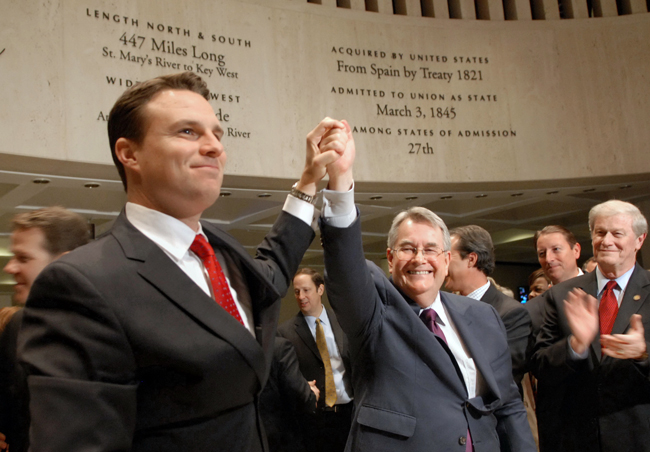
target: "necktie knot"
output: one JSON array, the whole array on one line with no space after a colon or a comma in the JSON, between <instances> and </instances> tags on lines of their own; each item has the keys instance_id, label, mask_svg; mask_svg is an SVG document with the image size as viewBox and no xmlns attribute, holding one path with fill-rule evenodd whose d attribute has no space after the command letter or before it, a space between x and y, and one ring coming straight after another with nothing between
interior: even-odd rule
<instances>
[{"instance_id":1,"label":"necktie knot","mask_svg":"<svg viewBox=\"0 0 650 452\"><path fill-rule=\"evenodd\" d=\"M611 280L607 282L607 283L604 290L607 291L611 291L619 287L616 281L615 280Z\"/></svg>"},{"instance_id":2,"label":"necktie knot","mask_svg":"<svg viewBox=\"0 0 650 452\"><path fill-rule=\"evenodd\" d=\"M618 287L617 281L609 280L603 291L599 305L599 316L600 330L601 334L611 334L619 308L616 296L613 290Z\"/></svg>"},{"instance_id":3,"label":"necktie knot","mask_svg":"<svg viewBox=\"0 0 650 452\"><path fill-rule=\"evenodd\" d=\"M214 255L214 251L211 245L207 241L205 237L201 234L197 234L193 242L190 247L190 250L198 256L201 260L205 260L208 257Z\"/></svg>"},{"instance_id":4,"label":"necktie knot","mask_svg":"<svg viewBox=\"0 0 650 452\"><path fill-rule=\"evenodd\" d=\"M436 311L432 308L430 309L426 309L421 312L420 317L421 319L430 330L434 330L433 329L436 324L437 315Z\"/></svg>"},{"instance_id":5,"label":"necktie knot","mask_svg":"<svg viewBox=\"0 0 650 452\"><path fill-rule=\"evenodd\" d=\"M238 321L243 325L243 321L236 305L229 286L222 268L215 256L214 250L203 235L197 234L189 249L200 258L209 277L209 283L212 288L212 293L216 302Z\"/></svg>"}]
</instances>

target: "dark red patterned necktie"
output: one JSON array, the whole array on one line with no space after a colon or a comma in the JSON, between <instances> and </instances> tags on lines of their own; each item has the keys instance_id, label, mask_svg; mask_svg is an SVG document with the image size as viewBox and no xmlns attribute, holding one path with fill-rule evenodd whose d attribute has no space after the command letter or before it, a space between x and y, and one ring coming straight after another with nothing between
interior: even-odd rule
<instances>
[{"instance_id":1,"label":"dark red patterned necktie","mask_svg":"<svg viewBox=\"0 0 650 452\"><path fill-rule=\"evenodd\" d=\"M599 306L599 312L600 330L601 334L610 334L611 332L619 309L617 299L614 290L618 286L616 281L609 281L606 285L601 298Z\"/></svg>"},{"instance_id":2,"label":"dark red patterned necktie","mask_svg":"<svg viewBox=\"0 0 650 452\"><path fill-rule=\"evenodd\" d=\"M214 296L216 302L243 325L242 319L233 298L224 274L220 265L215 255L212 247L207 241L203 235L197 234L190 248L202 261L204 266L208 273Z\"/></svg>"}]
</instances>

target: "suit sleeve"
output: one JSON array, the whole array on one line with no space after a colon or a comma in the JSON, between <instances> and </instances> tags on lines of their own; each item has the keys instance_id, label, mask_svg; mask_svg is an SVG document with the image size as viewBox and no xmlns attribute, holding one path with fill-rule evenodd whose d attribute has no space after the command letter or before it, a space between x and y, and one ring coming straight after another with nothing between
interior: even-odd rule
<instances>
[{"instance_id":1,"label":"suit sleeve","mask_svg":"<svg viewBox=\"0 0 650 452\"><path fill-rule=\"evenodd\" d=\"M513 375L515 382L519 385L524 375L527 371L527 365L526 352L528 345L531 329L531 322L529 314L523 306L509 311L502 319L506 329L509 349L511 353Z\"/></svg>"},{"instance_id":2,"label":"suit sleeve","mask_svg":"<svg viewBox=\"0 0 650 452\"><path fill-rule=\"evenodd\" d=\"M296 217L284 211L279 216L272 229L257 249L255 260L259 270L269 279L282 297L286 294L292 279L299 266L305 252L313 240L315 234L312 228Z\"/></svg>"},{"instance_id":3,"label":"suit sleeve","mask_svg":"<svg viewBox=\"0 0 650 452\"><path fill-rule=\"evenodd\" d=\"M543 324L536 340L534 351L530 364L531 370L536 377L551 384L558 383L577 371L583 369L589 369L593 367L591 352L586 359L580 360L573 359L569 356L568 341L568 331L563 331L558 303L563 303L563 297L559 297L557 291L550 289L543 294L545 315Z\"/></svg>"},{"instance_id":4,"label":"suit sleeve","mask_svg":"<svg viewBox=\"0 0 650 452\"><path fill-rule=\"evenodd\" d=\"M358 337L368 333L374 326L378 324L383 311L383 304L363 253L359 215L355 222L347 228L336 228L321 221L321 233L324 252L326 286L329 301L343 330L349 338ZM383 280L387 281L382 273Z\"/></svg>"},{"instance_id":5,"label":"suit sleeve","mask_svg":"<svg viewBox=\"0 0 650 452\"><path fill-rule=\"evenodd\" d=\"M300 371L296 352L292 344L287 339L278 338L276 341L279 348L277 355L278 377L278 386L281 394L286 396L285 400L292 400L297 410L310 413L315 411L317 400L307 381Z\"/></svg>"},{"instance_id":6,"label":"suit sleeve","mask_svg":"<svg viewBox=\"0 0 650 452\"><path fill-rule=\"evenodd\" d=\"M135 360L119 322L105 301L92 284L78 269L66 263L54 262L40 274L31 290L19 338L19 355L27 370L30 395L31 426L30 431L31 451L65 452L84 451L130 451L135 424L136 406Z\"/></svg>"}]
</instances>

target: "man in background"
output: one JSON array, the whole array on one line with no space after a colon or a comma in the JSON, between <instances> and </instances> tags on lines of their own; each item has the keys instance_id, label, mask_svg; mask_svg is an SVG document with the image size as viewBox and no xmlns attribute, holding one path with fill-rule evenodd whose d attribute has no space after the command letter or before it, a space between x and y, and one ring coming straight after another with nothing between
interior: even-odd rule
<instances>
[{"instance_id":1,"label":"man in background","mask_svg":"<svg viewBox=\"0 0 650 452\"><path fill-rule=\"evenodd\" d=\"M572 232L562 226L556 225L550 225L537 232L534 237L534 242L539 262L544 272L553 284L558 284L571 278L581 275L582 272L577 263L580 256L581 247Z\"/></svg>"},{"instance_id":2,"label":"man in background","mask_svg":"<svg viewBox=\"0 0 650 452\"><path fill-rule=\"evenodd\" d=\"M450 231L451 241L451 256L445 288L464 296L487 303L495 308L505 326L512 362L513 377L521 392L521 381L527 367L526 354L531 327L530 316L522 304L500 292L488 279L495 267L495 257L493 243L489 232L477 225L469 225L455 228Z\"/></svg>"},{"instance_id":3,"label":"man in background","mask_svg":"<svg viewBox=\"0 0 650 452\"><path fill-rule=\"evenodd\" d=\"M33 284L37 277L48 264L76 248L89 242L90 238L88 223L82 216L57 206L44 208L20 214L14 217L12 221L11 247L12 257L3 270L12 276L15 280L13 302L17 306L24 306ZM8 323L0 338L0 430L6 437L6 443L10 445L12 452L26 451L28 446L29 412L26 376L16 360L17 337L22 321L23 313L22 309L16 312Z\"/></svg>"},{"instance_id":4,"label":"man in background","mask_svg":"<svg viewBox=\"0 0 650 452\"><path fill-rule=\"evenodd\" d=\"M295 317L283 323L278 330L279 335L289 340L295 347L301 372L308 381L314 381L321 394L315 414L302 417L306 450L316 452L340 452L344 450L350 428L353 403L350 379L350 364L347 340L333 312L322 305L322 297L325 291L324 279L319 273L310 268L304 267L297 272L293 280L294 294L300 310Z\"/></svg>"},{"instance_id":5,"label":"man in background","mask_svg":"<svg viewBox=\"0 0 650 452\"><path fill-rule=\"evenodd\" d=\"M589 213L589 225L597 268L592 272L553 286L541 296L546 302L546 317L537 340L531 366L539 381L537 410L541 450L545 452L589 452L650 451L650 430L647 423L650 418L650 363L648 359L648 344L650 340L650 274L636 263L636 256L647 235L647 221L636 206L626 202L611 200L593 207Z\"/></svg>"}]
</instances>

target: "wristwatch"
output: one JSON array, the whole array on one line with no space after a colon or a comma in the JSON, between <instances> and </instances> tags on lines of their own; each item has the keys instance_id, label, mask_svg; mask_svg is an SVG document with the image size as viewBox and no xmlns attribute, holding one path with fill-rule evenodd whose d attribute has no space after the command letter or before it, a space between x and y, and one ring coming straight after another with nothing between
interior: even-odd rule
<instances>
[{"instance_id":1,"label":"wristwatch","mask_svg":"<svg viewBox=\"0 0 650 452\"><path fill-rule=\"evenodd\" d=\"M296 182L292 187L290 191L290 195L307 202L314 205L315 197L307 194L297 189L298 182Z\"/></svg>"}]
</instances>

